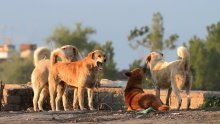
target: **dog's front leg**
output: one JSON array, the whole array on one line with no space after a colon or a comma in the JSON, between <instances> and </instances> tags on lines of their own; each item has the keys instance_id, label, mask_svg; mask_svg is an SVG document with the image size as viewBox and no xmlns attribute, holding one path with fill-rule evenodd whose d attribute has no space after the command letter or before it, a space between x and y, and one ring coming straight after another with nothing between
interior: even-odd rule
<instances>
[{"instance_id":1,"label":"dog's front leg","mask_svg":"<svg viewBox=\"0 0 220 124\"><path fill-rule=\"evenodd\" d=\"M93 103L93 89L91 88L87 88L88 99L88 103L90 110L94 110Z\"/></svg>"},{"instance_id":2,"label":"dog's front leg","mask_svg":"<svg viewBox=\"0 0 220 124\"><path fill-rule=\"evenodd\" d=\"M170 96L172 92L172 88L170 87L168 90L167 96L166 99L166 105L168 105L169 107L170 103Z\"/></svg>"},{"instance_id":3,"label":"dog's front leg","mask_svg":"<svg viewBox=\"0 0 220 124\"><path fill-rule=\"evenodd\" d=\"M155 88L156 92L156 97L160 99L160 88L158 87Z\"/></svg>"},{"instance_id":4,"label":"dog's front leg","mask_svg":"<svg viewBox=\"0 0 220 124\"><path fill-rule=\"evenodd\" d=\"M74 110L78 110L78 89L76 88L72 88L74 89L73 100L73 108Z\"/></svg>"},{"instance_id":5,"label":"dog's front leg","mask_svg":"<svg viewBox=\"0 0 220 124\"><path fill-rule=\"evenodd\" d=\"M155 91L156 89L156 97L160 99L161 103L163 104L163 103L160 98L160 88L158 87L156 87Z\"/></svg>"},{"instance_id":6,"label":"dog's front leg","mask_svg":"<svg viewBox=\"0 0 220 124\"><path fill-rule=\"evenodd\" d=\"M65 88L64 92L62 96L62 100L64 109L64 111L69 111L68 104L68 98L67 100L68 94L68 89L66 85Z\"/></svg>"},{"instance_id":7,"label":"dog's front leg","mask_svg":"<svg viewBox=\"0 0 220 124\"><path fill-rule=\"evenodd\" d=\"M79 105L81 110L86 110L86 108L84 108L84 92L83 87L78 87L78 91L77 95L78 93Z\"/></svg>"}]
</instances>

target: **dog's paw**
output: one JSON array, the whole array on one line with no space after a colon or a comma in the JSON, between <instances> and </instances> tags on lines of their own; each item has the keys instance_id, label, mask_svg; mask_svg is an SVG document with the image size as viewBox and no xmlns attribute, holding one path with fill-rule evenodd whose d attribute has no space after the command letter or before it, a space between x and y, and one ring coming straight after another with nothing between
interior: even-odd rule
<instances>
[{"instance_id":1,"label":"dog's paw","mask_svg":"<svg viewBox=\"0 0 220 124\"><path fill-rule=\"evenodd\" d=\"M64 109L64 111L70 111L70 109Z\"/></svg>"},{"instance_id":2,"label":"dog's paw","mask_svg":"<svg viewBox=\"0 0 220 124\"><path fill-rule=\"evenodd\" d=\"M87 108L82 108L81 111L87 111Z\"/></svg>"},{"instance_id":3,"label":"dog's paw","mask_svg":"<svg viewBox=\"0 0 220 124\"><path fill-rule=\"evenodd\" d=\"M94 111L97 110L92 107L90 107L90 111Z\"/></svg>"},{"instance_id":4,"label":"dog's paw","mask_svg":"<svg viewBox=\"0 0 220 124\"><path fill-rule=\"evenodd\" d=\"M40 110L38 111L40 112L44 112L46 111L42 109Z\"/></svg>"},{"instance_id":5,"label":"dog's paw","mask_svg":"<svg viewBox=\"0 0 220 124\"><path fill-rule=\"evenodd\" d=\"M75 108L74 107L73 111L79 111L81 109Z\"/></svg>"}]
</instances>

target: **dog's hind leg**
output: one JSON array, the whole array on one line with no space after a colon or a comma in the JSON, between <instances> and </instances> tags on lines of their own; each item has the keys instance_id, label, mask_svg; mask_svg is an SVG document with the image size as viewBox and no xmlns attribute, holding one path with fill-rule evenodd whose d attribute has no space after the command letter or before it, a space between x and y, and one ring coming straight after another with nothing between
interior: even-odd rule
<instances>
[{"instance_id":1,"label":"dog's hind leg","mask_svg":"<svg viewBox=\"0 0 220 124\"><path fill-rule=\"evenodd\" d=\"M180 95L180 92L176 84L177 82L178 84L176 77L173 76L171 79L171 82L172 88L175 94L178 99L178 103L177 110L179 110L181 106L182 102L182 99ZM174 78L175 78L175 79L174 80Z\"/></svg>"},{"instance_id":2,"label":"dog's hind leg","mask_svg":"<svg viewBox=\"0 0 220 124\"><path fill-rule=\"evenodd\" d=\"M190 89L186 88L187 100L187 104L186 109L188 110L190 107L191 102L190 93Z\"/></svg>"},{"instance_id":3,"label":"dog's hind leg","mask_svg":"<svg viewBox=\"0 0 220 124\"><path fill-rule=\"evenodd\" d=\"M170 87L168 90L166 100L166 105L168 105L169 107L170 103L170 96L172 92L172 88Z\"/></svg>"},{"instance_id":4,"label":"dog's hind leg","mask_svg":"<svg viewBox=\"0 0 220 124\"><path fill-rule=\"evenodd\" d=\"M52 111L55 111L56 107L55 109L55 98L57 85L55 80L54 75L53 77L50 73L49 75L49 79L48 77L49 81L49 87L50 99L50 103Z\"/></svg>"},{"instance_id":5,"label":"dog's hind leg","mask_svg":"<svg viewBox=\"0 0 220 124\"><path fill-rule=\"evenodd\" d=\"M88 98L88 103L90 110L94 110L93 103L93 89L89 88L87 88Z\"/></svg>"},{"instance_id":6,"label":"dog's hind leg","mask_svg":"<svg viewBox=\"0 0 220 124\"><path fill-rule=\"evenodd\" d=\"M59 83L57 87L57 91L56 102L56 111L60 111L60 107L61 105L60 106L61 101L64 91L65 88L63 83Z\"/></svg>"},{"instance_id":7,"label":"dog's hind leg","mask_svg":"<svg viewBox=\"0 0 220 124\"><path fill-rule=\"evenodd\" d=\"M43 102L44 99L48 92L48 86L44 86L40 94L40 96L38 102L38 107L40 111L44 111L42 106Z\"/></svg>"},{"instance_id":8,"label":"dog's hind leg","mask_svg":"<svg viewBox=\"0 0 220 124\"><path fill-rule=\"evenodd\" d=\"M38 88L33 88L34 93L33 102L34 111L38 111L38 107L37 102L39 98L40 93L40 89Z\"/></svg>"},{"instance_id":9,"label":"dog's hind leg","mask_svg":"<svg viewBox=\"0 0 220 124\"><path fill-rule=\"evenodd\" d=\"M192 83L192 75L190 70L187 74L186 72L186 79L185 86L187 97L187 104L186 109L188 110L190 108L191 100L190 95L190 91Z\"/></svg>"}]
</instances>

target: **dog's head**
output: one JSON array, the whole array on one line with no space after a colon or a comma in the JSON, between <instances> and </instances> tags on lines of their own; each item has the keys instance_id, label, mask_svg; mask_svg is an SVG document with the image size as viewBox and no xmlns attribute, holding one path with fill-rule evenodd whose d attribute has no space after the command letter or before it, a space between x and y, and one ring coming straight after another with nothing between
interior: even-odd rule
<instances>
[{"instance_id":1,"label":"dog's head","mask_svg":"<svg viewBox=\"0 0 220 124\"><path fill-rule=\"evenodd\" d=\"M76 61L82 59L81 54L80 54L78 49L74 46L70 45L64 45L66 46L62 46L61 48L65 55L66 60L70 62L72 61Z\"/></svg>"},{"instance_id":2,"label":"dog's head","mask_svg":"<svg viewBox=\"0 0 220 124\"><path fill-rule=\"evenodd\" d=\"M146 68L136 68L131 71L125 73L125 74L129 79L127 84L127 88L135 87L136 88L141 88L142 80L143 82L146 77L146 75L147 71Z\"/></svg>"},{"instance_id":3,"label":"dog's head","mask_svg":"<svg viewBox=\"0 0 220 124\"><path fill-rule=\"evenodd\" d=\"M151 52L151 53L147 55L146 60L146 62L147 66L149 62L150 63L153 61L159 61L163 59L163 53L157 52Z\"/></svg>"},{"instance_id":4,"label":"dog's head","mask_svg":"<svg viewBox=\"0 0 220 124\"><path fill-rule=\"evenodd\" d=\"M99 71L102 70L103 70L103 66L107 59L106 60L106 55L100 50L96 50L94 51L89 53L88 57L93 60L95 67L97 67Z\"/></svg>"}]
</instances>

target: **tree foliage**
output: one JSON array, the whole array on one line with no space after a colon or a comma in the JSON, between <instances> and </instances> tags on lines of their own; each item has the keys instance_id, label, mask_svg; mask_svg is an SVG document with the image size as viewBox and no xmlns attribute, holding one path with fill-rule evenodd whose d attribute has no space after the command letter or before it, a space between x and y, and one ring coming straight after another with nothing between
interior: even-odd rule
<instances>
[{"instance_id":1,"label":"tree foliage","mask_svg":"<svg viewBox=\"0 0 220 124\"><path fill-rule=\"evenodd\" d=\"M130 69L128 70L133 70L134 68L141 67L142 61L141 59L137 59L135 60L134 60L132 64L129 65L129 67Z\"/></svg>"},{"instance_id":2,"label":"tree foliage","mask_svg":"<svg viewBox=\"0 0 220 124\"><path fill-rule=\"evenodd\" d=\"M87 27L83 28L81 23L76 23L76 27L73 31L71 30L67 27L62 25L57 27L53 32L52 35L47 38L47 43L54 43L56 47L60 47L64 45L73 45L77 47L84 55L91 51L98 43L96 42L89 42L89 35L95 34L96 32L95 30L90 27Z\"/></svg>"},{"instance_id":3,"label":"tree foliage","mask_svg":"<svg viewBox=\"0 0 220 124\"><path fill-rule=\"evenodd\" d=\"M27 59L23 59L16 57L14 57L5 61L0 64L0 79L4 81L4 83L8 83L15 84L15 83L20 84L29 82L31 79L31 74L34 67L31 57Z\"/></svg>"},{"instance_id":4,"label":"tree foliage","mask_svg":"<svg viewBox=\"0 0 220 124\"><path fill-rule=\"evenodd\" d=\"M207 30L208 34L206 38L206 39L203 40L196 37L192 38L189 43L190 47L189 48L191 56L191 61L194 78L193 88L197 89L208 90L220 90L220 83L219 85L220 77L220 56L220 30L220 22L216 24L212 24L212 25L207 27Z\"/></svg>"},{"instance_id":5,"label":"tree foliage","mask_svg":"<svg viewBox=\"0 0 220 124\"><path fill-rule=\"evenodd\" d=\"M154 14L153 15L153 20L152 18L153 24L152 22L151 30L148 26L144 26L139 29L136 27L132 30L131 30L129 35L128 37L129 43L130 41L130 46L135 49L139 47L140 46L144 47L148 49L148 48L152 51L160 51L166 48L173 49L177 46L174 45L178 38L178 35L176 34L172 34L168 39L164 40L164 34L163 19L162 15L158 12Z\"/></svg>"},{"instance_id":6,"label":"tree foliage","mask_svg":"<svg viewBox=\"0 0 220 124\"><path fill-rule=\"evenodd\" d=\"M68 27L62 26L57 27L53 32L52 35L48 37L47 42L50 43L54 43L56 47L59 47L67 44L76 46L80 51L80 52L83 56L87 56L88 53L94 50L99 49L105 51L107 57L107 61L105 65L104 64L104 69L100 74L100 78L116 79L117 70L116 68L116 64L114 61L114 49L111 41L106 41L105 44L102 45L95 41L91 41L89 40L89 36L95 33L96 31L90 27L82 27L81 23L77 23L76 26L75 30L70 30Z\"/></svg>"},{"instance_id":7,"label":"tree foliage","mask_svg":"<svg viewBox=\"0 0 220 124\"><path fill-rule=\"evenodd\" d=\"M110 41L106 41L104 45L102 45L100 49L104 51L106 53L107 61L102 72L101 73L101 77L111 79L111 80L115 80L117 75L115 74L117 74L116 63L114 61L114 57L113 59L115 52L114 54L114 49L112 45L112 42Z\"/></svg>"}]
</instances>

